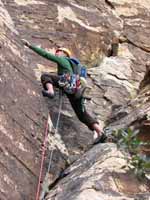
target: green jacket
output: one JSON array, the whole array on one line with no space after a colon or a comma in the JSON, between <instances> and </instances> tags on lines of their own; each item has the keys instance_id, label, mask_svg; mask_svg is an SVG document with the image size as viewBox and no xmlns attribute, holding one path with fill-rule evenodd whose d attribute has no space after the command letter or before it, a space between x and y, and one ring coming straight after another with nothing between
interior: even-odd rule
<instances>
[{"instance_id":1,"label":"green jacket","mask_svg":"<svg viewBox=\"0 0 150 200\"><path fill-rule=\"evenodd\" d=\"M34 46L31 45L28 47L38 54L43 57L53 62L57 63L57 71L58 75L61 75L65 73L73 74L73 72L72 67L70 63L66 57L59 57L52 54L48 52L41 48Z\"/></svg>"}]
</instances>

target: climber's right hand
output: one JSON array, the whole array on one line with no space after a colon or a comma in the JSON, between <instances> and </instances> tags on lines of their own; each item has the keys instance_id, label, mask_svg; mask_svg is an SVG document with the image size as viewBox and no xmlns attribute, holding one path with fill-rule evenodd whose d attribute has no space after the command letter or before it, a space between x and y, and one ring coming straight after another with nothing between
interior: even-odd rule
<instances>
[{"instance_id":1,"label":"climber's right hand","mask_svg":"<svg viewBox=\"0 0 150 200\"><path fill-rule=\"evenodd\" d=\"M21 38L22 43L26 46L29 47L31 45L30 42L26 41L28 40L22 39Z\"/></svg>"}]
</instances>

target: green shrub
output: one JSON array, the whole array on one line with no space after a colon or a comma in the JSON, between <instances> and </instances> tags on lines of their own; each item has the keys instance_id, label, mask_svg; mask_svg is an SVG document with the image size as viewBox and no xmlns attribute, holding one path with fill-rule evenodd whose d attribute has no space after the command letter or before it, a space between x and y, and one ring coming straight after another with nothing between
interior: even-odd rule
<instances>
[{"instance_id":1,"label":"green shrub","mask_svg":"<svg viewBox=\"0 0 150 200\"><path fill-rule=\"evenodd\" d=\"M141 151L141 147L145 146L143 145L148 145L149 143L142 142L137 136L139 132L135 132L130 129L125 130L121 129L120 130L113 132L114 137L118 147L122 150L122 152L129 156L126 156L126 157L128 161L128 167L134 170L134 172L139 178L144 177L145 177L146 173L149 173L150 171L150 160L147 156L142 154Z\"/></svg>"}]
</instances>

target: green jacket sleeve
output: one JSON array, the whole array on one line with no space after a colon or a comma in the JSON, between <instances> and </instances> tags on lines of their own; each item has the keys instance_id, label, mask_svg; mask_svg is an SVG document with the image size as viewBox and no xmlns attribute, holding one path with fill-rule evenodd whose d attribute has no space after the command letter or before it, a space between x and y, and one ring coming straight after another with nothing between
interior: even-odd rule
<instances>
[{"instance_id":1,"label":"green jacket sleeve","mask_svg":"<svg viewBox=\"0 0 150 200\"><path fill-rule=\"evenodd\" d=\"M29 45L31 46L28 47L38 54L43 57L48 59L49 60L50 60L58 64L60 64L61 60L60 57L54 55L48 52L43 49L36 46Z\"/></svg>"},{"instance_id":2,"label":"green jacket sleeve","mask_svg":"<svg viewBox=\"0 0 150 200\"><path fill-rule=\"evenodd\" d=\"M41 48L34 46L31 45L28 47L38 54L43 57L53 62L57 63L58 68L57 73L60 75L66 73L73 74L72 66L71 65L67 58L60 56L62 57L56 56L48 52Z\"/></svg>"}]
</instances>

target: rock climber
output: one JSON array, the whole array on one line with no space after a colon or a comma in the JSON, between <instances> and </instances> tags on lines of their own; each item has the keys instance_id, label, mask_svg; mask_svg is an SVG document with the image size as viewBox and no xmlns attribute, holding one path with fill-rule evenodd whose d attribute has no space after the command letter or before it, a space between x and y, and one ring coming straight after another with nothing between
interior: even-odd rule
<instances>
[{"instance_id":1,"label":"rock climber","mask_svg":"<svg viewBox=\"0 0 150 200\"><path fill-rule=\"evenodd\" d=\"M42 74L41 79L41 80L43 87L42 93L44 97L47 97L51 99L55 97L54 87L60 88L59 87L59 83L60 77L64 74L69 74L69 75L73 74L73 70L71 64L68 59L71 55L71 53L69 49L65 48L57 48L55 54L53 54L43 49L31 44L27 40L23 39L22 40L23 44L41 56L57 64L57 75L54 75L46 73ZM104 142L106 138L99 124L86 110L84 102L84 98L81 94L80 98L76 98L76 94L71 94L65 93L71 104L71 105L79 120L86 125L89 129L93 131L93 144L96 144L100 142Z\"/></svg>"}]
</instances>

